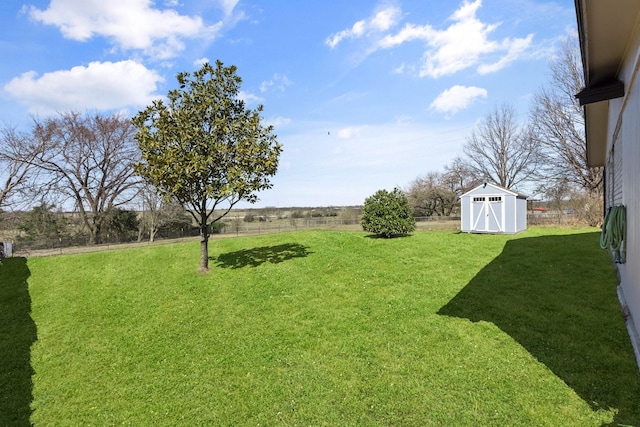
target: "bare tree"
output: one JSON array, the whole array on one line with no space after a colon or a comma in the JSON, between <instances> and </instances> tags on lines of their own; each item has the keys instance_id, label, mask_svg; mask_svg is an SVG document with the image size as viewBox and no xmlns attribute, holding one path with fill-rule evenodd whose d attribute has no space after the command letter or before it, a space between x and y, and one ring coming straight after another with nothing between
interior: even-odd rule
<instances>
[{"instance_id":1,"label":"bare tree","mask_svg":"<svg viewBox=\"0 0 640 427\"><path fill-rule=\"evenodd\" d=\"M0 209L5 208L9 205L11 198L20 192L24 187L33 171L31 162L38 153L35 148L29 143L29 139L27 135L13 127L5 127L0 130Z\"/></svg>"},{"instance_id":2,"label":"bare tree","mask_svg":"<svg viewBox=\"0 0 640 427\"><path fill-rule=\"evenodd\" d=\"M139 197L142 201L141 218L139 224L138 242L142 240L142 235L146 233L149 237L149 241L152 242L155 240L155 236L161 225L161 214L164 203L164 198L152 185L144 183L139 192Z\"/></svg>"},{"instance_id":3,"label":"bare tree","mask_svg":"<svg viewBox=\"0 0 640 427\"><path fill-rule=\"evenodd\" d=\"M469 165L473 170L475 174L489 181L508 189L512 188L534 177L537 169L539 158L538 142L536 138L532 138L529 131L518 123L515 109L509 105L504 105L490 112L472 133L463 149Z\"/></svg>"},{"instance_id":4,"label":"bare tree","mask_svg":"<svg viewBox=\"0 0 640 427\"><path fill-rule=\"evenodd\" d=\"M530 114L533 133L539 141L542 151L543 161L540 171L544 179L542 191L556 193L553 187L570 185L571 187L584 190L589 194L597 195L601 194L603 185L603 169L587 166L584 114L575 96L584 86L584 78L579 48L576 40L569 40L563 46L560 56L550 63L550 77L547 85L540 89L534 96Z\"/></svg>"},{"instance_id":5,"label":"bare tree","mask_svg":"<svg viewBox=\"0 0 640 427\"><path fill-rule=\"evenodd\" d=\"M179 202L172 200L167 200L164 196L160 195L157 189L149 184L144 184L139 192L139 196L142 200L142 211L139 223L139 231L138 242L142 239L142 234L148 234L150 243L154 241L156 235L161 228L169 226L173 224L184 224L183 228L191 223L191 218L185 209Z\"/></svg>"},{"instance_id":6,"label":"bare tree","mask_svg":"<svg viewBox=\"0 0 640 427\"><path fill-rule=\"evenodd\" d=\"M38 147L39 154L29 163L39 168L58 193L74 201L83 222L89 232L89 244L96 244L101 242L103 226L110 210L130 202L135 195L135 183L133 165L140 157L134 137L135 129L129 119L118 115L109 116L82 114L75 112L71 112L45 119L34 119L32 143Z\"/></svg>"},{"instance_id":7,"label":"bare tree","mask_svg":"<svg viewBox=\"0 0 640 427\"><path fill-rule=\"evenodd\" d=\"M448 188L459 196L469 191L482 183L482 177L478 176L474 169L470 166L468 161L466 161L461 157L459 156L454 159L450 165L445 165L445 172L443 178L443 182Z\"/></svg>"},{"instance_id":8,"label":"bare tree","mask_svg":"<svg viewBox=\"0 0 640 427\"><path fill-rule=\"evenodd\" d=\"M413 209L414 216L431 216L436 214L438 202L436 195L437 191L437 183L440 174L437 172L430 172L425 175L417 178L409 184L409 186L405 191L408 200Z\"/></svg>"},{"instance_id":9,"label":"bare tree","mask_svg":"<svg viewBox=\"0 0 640 427\"><path fill-rule=\"evenodd\" d=\"M414 215L419 216L431 216L435 215L450 216L458 204L458 194L452 190L447 180L447 176L439 172L430 172L423 176L416 178L405 192L408 200L413 209Z\"/></svg>"}]
</instances>

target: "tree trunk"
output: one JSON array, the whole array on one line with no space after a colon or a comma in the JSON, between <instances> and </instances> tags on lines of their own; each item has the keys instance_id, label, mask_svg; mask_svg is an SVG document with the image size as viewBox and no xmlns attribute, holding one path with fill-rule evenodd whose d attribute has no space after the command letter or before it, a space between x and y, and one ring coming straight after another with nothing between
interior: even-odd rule
<instances>
[{"instance_id":1,"label":"tree trunk","mask_svg":"<svg viewBox=\"0 0 640 427\"><path fill-rule=\"evenodd\" d=\"M208 227L206 223L200 225L200 235L201 239L200 244L201 249L200 260L200 265L199 270L205 273L209 272L208 261L208 237L209 239Z\"/></svg>"},{"instance_id":2,"label":"tree trunk","mask_svg":"<svg viewBox=\"0 0 640 427\"><path fill-rule=\"evenodd\" d=\"M100 236L95 228L90 228L89 231L89 237L88 244L91 245L96 245L101 243L100 238Z\"/></svg>"}]
</instances>

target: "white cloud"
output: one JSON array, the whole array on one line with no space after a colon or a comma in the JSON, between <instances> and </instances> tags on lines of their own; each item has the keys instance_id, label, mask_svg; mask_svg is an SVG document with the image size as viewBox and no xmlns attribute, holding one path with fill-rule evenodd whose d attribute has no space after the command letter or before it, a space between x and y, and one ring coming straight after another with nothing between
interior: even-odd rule
<instances>
[{"instance_id":1,"label":"white cloud","mask_svg":"<svg viewBox=\"0 0 640 427\"><path fill-rule=\"evenodd\" d=\"M498 71L510 63L520 58L523 54L532 44L533 34L529 34L525 39L506 39L503 41L503 45L507 51L506 55L505 55L497 61L491 64L481 64L478 68L478 72L481 74L486 74Z\"/></svg>"},{"instance_id":2,"label":"white cloud","mask_svg":"<svg viewBox=\"0 0 640 427\"><path fill-rule=\"evenodd\" d=\"M351 27L353 28L343 30L328 37L325 42L331 49L335 48L342 40L349 38L356 38L362 36L364 32L365 21L358 21Z\"/></svg>"},{"instance_id":3,"label":"white cloud","mask_svg":"<svg viewBox=\"0 0 640 427\"><path fill-rule=\"evenodd\" d=\"M398 7L393 5L380 8L369 18L355 22L352 27L338 32L331 35L324 42L332 49L334 48L345 39L359 38L371 33L383 32L388 30L399 22L401 11Z\"/></svg>"},{"instance_id":4,"label":"white cloud","mask_svg":"<svg viewBox=\"0 0 640 427\"><path fill-rule=\"evenodd\" d=\"M288 125L292 121L291 118L285 117L276 117L274 118L265 120L265 124L268 125L274 126L274 128L276 128Z\"/></svg>"},{"instance_id":5,"label":"white cloud","mask_svg":"<svg viewBox=\"0 0 640 427\"><path fill-rule=\"evenodd\" d=\"M92 62L87 66L77 66L70 69L46 73L40 76L33 70L13 79L3 87L5 92L18 101L28 106L29 112L47 114L60 111L80 111L89 109L104 110L120 109L129 106L139 107L147 105L155 98L160 97L156 94L157 84L164 80L159 74L132 60L117 62Z\"/></svg>"},{"instance_id":6,"label":"white cloud","mask_svg":"<svg viewBox=\"0 0 640 427\"><path fill-rule=\"evenodd\" d=\"M240 90L238 94L238 98L242 100L247 104L253 104L260 103L264 101L264 98L262 98L254 94Z\"/></svg>"},{"instance_id":7,"label":"white cloud","mask_svg":"<svg viewBox=\"0 0 640 427\"><path fill-rule=\"evenodd\" d=\"M456 85L439 94L433 102L431 103L430 108L443 113L454 114L459 111L465 109L478 98L487 98L488 94L486 89L472 86L464 86Z\"/></svg>"},{"instance_id":8,"label":"white cloud","mask_svg":"<svg viewBox=\"0 0 640 427\"><path fill-rule=\"evenodd\" d=\"M350 139L355 138L360 136L362 131L362 127L347 127L339 130L337 136L341 139Z\"/></svg>"},{"instance_id":9,"label":"white cloud","mask_svg":"<svg viewBox=\"0 0 640 427\"><path fill-rule=\"evenodd\" d=\"M239 0L220 0L220 3L223 10L226 16L230 16L231 15Z\"/></svg>"},{"instance_id":10,"label":"white cloud","mask_svg":"<svg viewBox=\"0 0 640 427\"><path fill-rule=\"evenodd\" d=\"M209 59L206 57L202 57L204 58L196 59L193 63L193 65L199 67L200 67L206 63L210 63Z\"/></svg>"},{"instance_id":11,"label":"white cloud","mask_svg":"<svg viewBox=\"0 0 640 427\"><path fill-rule=\"evenodd\" d=\"M51 0L49 7L43 11L31 5L28 9L29 16L36 21L58 27L65 38L80 41L86 41L95 36L101 36L108 39L119 48L125 50L139 50L157 59L167 59L175 56L184 49L184 39L213 39L219 32L223 24L222 22L207 26L199 16L192 17L181 15L174 9L160 10L152 7L153 2L146 0L117 0L103 1ZM227 11L232 11L236 1L223 1L223 8Z\"/></svg>"},{"instance_id":12,"label":"white cloud","mask_svg":"<svg viewBox=\"0 0 640 427\"><path fill-rule=\"evenodd\" d=\"M288 76L275 73L272 78L272 79L262 82L260 86L260 92L264 93L265 92L273 88L278 90L282 92L286 90L287 87L294 83L286 77Z\"/></svg>"},{"instance_id":13,"label":"white cloud","mask_svg":"<svg viewBox=\"0 0 640 427\"><path fill-rule=\"evenodd\" d=\"M398 18L400 14L400 10L395 7L388 7L377 12L371 20L370 25L373 28L380 31L385 31L391 28L398 22Z\"/></svg>"},{"instance_id":14,"label":"white cloud","mask_svg":"<svg viewBox=\"0 0 640 427\"><path fill-rule=\"evenodd\" d=\"M426 44L426 49L423 55L418 73L422 77L428 76L434 78L450 75L470 67L478 66L478 72L484 74L497 71L523 56L531 45L533 34L529 34L526 38L505 38L501 40L493 40L489 37L500 25L482 22L476 15L482 4L482 0L464 0L457 10L453 12L449 18L450 23L445 29L438 29L429 24L421 25L409 22L397 32L386 34L398 21L402 11L394 7L389 9L388 13L379 12L372 18L358 22L351 28L332 35L325 42L332 48L347 38L357 38L374 29L378 32L369 49L365 49L366 55L380 49L391 49L412 41L420 41ZM484 64L488 55L498 56L492 63ZM395 68L394 73L405 71L405 64L400 68Z\"/></svg>"}]
</instances>

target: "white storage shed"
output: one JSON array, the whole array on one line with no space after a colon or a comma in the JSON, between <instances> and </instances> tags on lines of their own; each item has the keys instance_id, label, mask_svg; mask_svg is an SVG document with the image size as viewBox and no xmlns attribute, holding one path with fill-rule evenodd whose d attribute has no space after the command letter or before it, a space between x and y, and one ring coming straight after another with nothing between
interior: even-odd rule
<instances>
[{"instance_id":1,"label":"white storage shed","mask_svg":"<svg viewBox=\"0 0 640 427\"><path fill-rule=\"evenodd\" d=\"M526 202L527 196L521 194L490 183L485 183L461 195L461 231L471 233L503 233L512 234L525 230L527 225L527 206Z\"/></svg>"}]
</instances>

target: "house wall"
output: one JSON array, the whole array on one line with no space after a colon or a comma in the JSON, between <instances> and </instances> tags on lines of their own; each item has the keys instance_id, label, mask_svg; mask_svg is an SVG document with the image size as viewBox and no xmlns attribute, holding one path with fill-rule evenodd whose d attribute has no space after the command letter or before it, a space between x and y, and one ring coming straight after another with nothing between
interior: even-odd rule
<instances>
[{"instance_id":1,"label":"house wall","mask_svg":"<svg viewBox=\"0 0 640 427\"><path fill-rule=\"evenodd\" d=\"M631 40L619 77L625 84L625 97L609 100L609 122L607 136L607 164L606 174L607 180L605 202L608 207L621 204L626 205L627 219L627 263L617 265L620 278L620 286L621 300L629 310L632 339L637 339L637 331L640 331L640 82L638 82L638 69L640 65L640 42L638 26Z\"/></svg>"}]
</instances>

